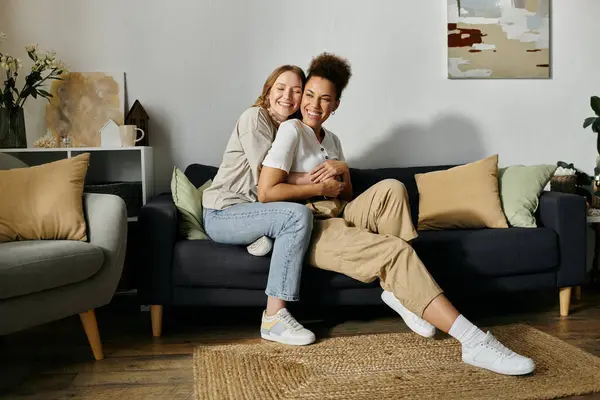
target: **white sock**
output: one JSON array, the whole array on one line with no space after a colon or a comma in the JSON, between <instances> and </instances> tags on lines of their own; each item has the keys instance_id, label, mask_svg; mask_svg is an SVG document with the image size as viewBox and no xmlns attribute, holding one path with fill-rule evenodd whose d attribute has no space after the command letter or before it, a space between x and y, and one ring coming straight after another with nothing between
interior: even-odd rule
<instances>
[{"instance_id":1,"label":"white sock","mask_svg":"<svg viewBox=\"0 0 600 400\"><path fill-rule=\"evenodd\" d=\"M474 325L461 314L455 321L451 327L448 334L455 338L464 346L469 347L473 347L482 341L485 337L485 333L476 326Z\"/></svg>"}]
</instances>

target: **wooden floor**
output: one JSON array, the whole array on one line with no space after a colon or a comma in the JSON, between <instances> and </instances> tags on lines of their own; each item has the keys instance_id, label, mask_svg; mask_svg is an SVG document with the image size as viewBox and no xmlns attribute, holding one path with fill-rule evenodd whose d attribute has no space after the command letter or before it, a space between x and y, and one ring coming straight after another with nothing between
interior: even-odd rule
<instances>
[{"instance_id":1,"label":"wooden floor","mask_svg":"<svg viewBox=\"0 0 600 400\"><path fill-rule=\"evenodd\" d=\"M118 296L111 305L96 311L104 348L106 360L94 362L79 320L77 316L0 338L0 399L111 399L179 400L193 398L192 351L196 345L251 342L258 341L258 327L261 309L187 309L165 310L165 325L162 338L152 339L149 312L140 313L134 297ZM510 303L504 299L496 299L458 302L459 308L467 317L483 328L519 322L527 323L600 357L600 290L584 288L582 301L573 301L571 317L561 318L558 314L558 294L549 296L530 295L511 298ZM293 310L294 314L320 337L387 332L407 332L406 326L389 308L378 307L344 308L332 310ZM577 398L600 399L600 394Z\"/></svg>"}]
</instances>

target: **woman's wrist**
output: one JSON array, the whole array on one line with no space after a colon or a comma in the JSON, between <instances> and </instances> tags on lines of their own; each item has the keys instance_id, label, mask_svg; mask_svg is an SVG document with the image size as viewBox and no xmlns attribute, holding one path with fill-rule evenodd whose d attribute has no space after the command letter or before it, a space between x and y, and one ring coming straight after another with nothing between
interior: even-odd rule
<instances>
[{"instance_id":1,"label":"woman's wrist","mask_svg":"<svg viewBox=\"0 0 600 400\"><path fill-rule=\"evenodd\" d=\"M315 187L315 196L324 196L324 194L325 186L323 182L319 182L321 183L316 183L312 185Z\"/></svg>"}]
</instances>

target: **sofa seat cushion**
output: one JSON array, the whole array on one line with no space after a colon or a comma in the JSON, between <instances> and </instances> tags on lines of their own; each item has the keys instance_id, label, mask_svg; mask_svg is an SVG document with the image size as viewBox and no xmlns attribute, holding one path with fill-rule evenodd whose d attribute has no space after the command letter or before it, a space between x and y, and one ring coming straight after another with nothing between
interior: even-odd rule
<instances>
[{"instance_id":1,"label":"sofa seat cushion","mask_svg":"<svg viewBox=\"0 0 600 400\"><path fill-rule=\"evenodd\" d=\"M104 255L100 248L86 242L66 240L46 241L21 241L4 243L0 244L0 299L5 299L60 287L82 281L90 277L100 270L104 261Z\"/></svg>"},{"instance_id":2,"label":"sofa seat cushion","mask_svg":"<svg viewBox=\"0 0 600 400\"><path fill-rule=\"evenodd\" d=\"M218 243L210 240L181 240L174 245L173 266L173 283L177 286L207 287L258 289L265 289L270 263L270 256L258 257L250 255L244 246L238 246Z\"/></svg>"},{"instance_id":3,"label":"sofa seat cushion","mask_svg":"<svg viewBox=\"0 0 600 400\"><path fill-rule=\"evenodd\" d=\"M203 287L265 290L267 282L270 264L270 255L259 257L250 255L244 246L238 246L218 243L211 241L182 240L176 243L174 250L173 273L174 285L184 287ZM319 289L324 287L343 288L360 288L373 286L378 287L378 280L368 285L343 275L305 265L303 266L302 288Z\"/></svg>"},{"instance_id":4,"label":"sofa seat cushion","mask_svg":"<svg viewBox=\"0 0 600 400\"><path fill-rule=\"evenodd\" d=\"M548 272L557 270L559 263L558 237L554 230L546 228L509 228L501 229L453 230L443 231L420 231L417 239L413 242L413 246L417 253L434 277L478 276L492 278Z\"/></svg>"}]
</instances>

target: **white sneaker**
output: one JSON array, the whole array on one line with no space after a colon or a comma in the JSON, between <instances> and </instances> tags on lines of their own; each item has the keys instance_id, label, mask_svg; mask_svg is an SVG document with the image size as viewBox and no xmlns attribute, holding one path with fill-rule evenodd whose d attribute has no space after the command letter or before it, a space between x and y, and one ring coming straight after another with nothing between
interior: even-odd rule
<instances>
[{"instance_id":1,"label":"white sneaker","mask_svg":"<svg viewBox=\"0 0 600 400\"><path fill-rule=\"evenodd\" d=\"M272 250L273 246L273 241L271 238L263 236L251 244L247 246L247 250L251 255L258 256L264 256L268 254Z\"/></svg>"},{"instance_id":2,"label":"white sneaker","mask_svg":"<svg viewBox=\"0 0 600 400\"><path fill-rule=\"evenodd\" d=\"M390 307L399 314L410 329L416 333L424 337L429 338L435 336L436 328L431 324L410 311L402 305L392 292L388 291L383 291L381 295L382 300Z\"/></svg>"},{"instance_id":3,"label":"white sneaker","mask_svg":"<svg viewBox=\"0 0 600 400\"><path fill-rule=\"evenodd\" d=\"M315 334L306 329L299 323L295 319L289 312L287 309L283 308L274 315L270 317L267 317L265 312L263 312L261 327L261 337L266 340L274 341L285 344L292 345L307 345L313 343L315 340Z\"/></svg>"},{"instance_id":4,"label":"white sneaker","mask_svg":"<svg viewBox=\"0 0 600 400\"><path fill-rule=\"evenodd\" d=\"M501 374L508 375L521 375L528 374L534 371L535 367L535 363L532 359L519 355L506 347L502 344L488 331L484 340L473 347L462 346L462 359L465 363Z\"/></svg>"}]
</instances>

